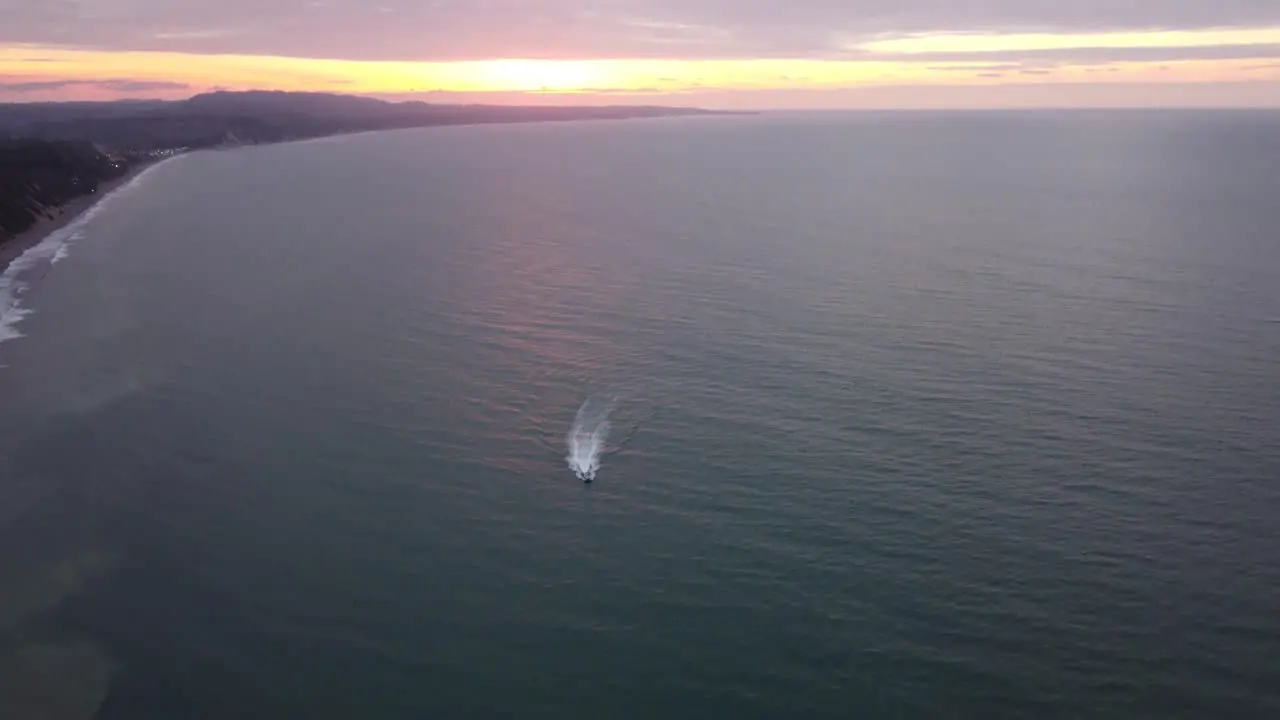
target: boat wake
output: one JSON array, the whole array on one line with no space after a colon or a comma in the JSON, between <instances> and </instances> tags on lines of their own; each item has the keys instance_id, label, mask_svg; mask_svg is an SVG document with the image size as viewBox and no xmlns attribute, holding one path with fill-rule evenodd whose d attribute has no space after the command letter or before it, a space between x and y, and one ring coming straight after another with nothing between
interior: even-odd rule
<instances>
[{"instance_id":1,"label":"boat wake","mask_svg":"<svg viewBox=\"0 0 1280 720\"><path fill-rule=\"evenodd\" d=\"M592 397L587 399L579 409L566 440L568 454L566 458L570 469L584 482L593 482L600 467L601 457L605 450L611 426L609 419L614 403L612 398Z\"/></svg>"}]
</instances>

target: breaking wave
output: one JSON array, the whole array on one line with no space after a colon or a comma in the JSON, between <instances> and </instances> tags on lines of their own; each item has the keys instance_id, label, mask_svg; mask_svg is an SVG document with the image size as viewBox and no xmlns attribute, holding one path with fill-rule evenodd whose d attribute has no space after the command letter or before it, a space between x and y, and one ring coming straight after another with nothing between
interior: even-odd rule
<instances>
[{"instance_id":1,"label":"breaking wave","mask_svg":"<svg viewBox=\"0 0 1280 720\"><path fill-rule=\"evenodd\" d=\"M25 296L35 284L57 264L68 256L73 245L85 237L84 231L86 226L113 198L135 186L154 170L167 162L167 159L148 168L126 183L110 192L69 224L56 230L13 260L0 274L0 344L23 336L17 326L33 312L25 300Z\"/></svg>"}]
</instances>

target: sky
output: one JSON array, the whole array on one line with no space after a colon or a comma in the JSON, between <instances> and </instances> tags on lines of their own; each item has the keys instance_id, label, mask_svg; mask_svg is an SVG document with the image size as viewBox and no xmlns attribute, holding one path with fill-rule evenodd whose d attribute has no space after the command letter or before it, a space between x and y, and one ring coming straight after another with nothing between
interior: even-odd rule
<instances>
[{"instance_id":1,"label":"sky","mask_svg":"<svg viewBox=\"0 0 1280 720\"><path fill-rule=\"evenodd\" d=\"M394 99L537 104L673 104L723 108L865 108L1218 106L1280 107L1280 0L0 0L0 102L112 99L126 97L177 98L216 89L272 89L359 93Z\"/></svg>"}]
</instances>

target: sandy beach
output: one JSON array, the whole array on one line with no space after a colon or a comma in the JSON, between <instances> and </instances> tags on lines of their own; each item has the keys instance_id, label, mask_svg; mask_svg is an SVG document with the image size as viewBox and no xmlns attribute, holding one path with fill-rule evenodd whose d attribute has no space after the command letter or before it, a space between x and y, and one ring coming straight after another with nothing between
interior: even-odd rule
<instances>
[{"instance_id":1,"label":"sandy beach","mask_svg":"<svg viewBox=\"0 0 1280 720\"><path fill-rule=\"evenodd\" d=\"M154 164L149 162L136 167L117 179L101 184L95 192L83 196L61 206L55 217L41 220L27 230L7 240L0 241L0 273L4 272L12 261L42 241L54 232L68 225L116 189L128 183Z\"/></svg>"}]
</instances>

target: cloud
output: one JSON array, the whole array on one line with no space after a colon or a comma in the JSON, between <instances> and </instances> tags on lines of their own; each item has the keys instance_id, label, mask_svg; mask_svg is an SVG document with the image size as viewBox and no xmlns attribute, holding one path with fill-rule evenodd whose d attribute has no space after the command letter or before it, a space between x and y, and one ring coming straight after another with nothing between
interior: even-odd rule
<instances>
[{"instance_id":1,"label":"cloud","mask_svg":"<svg viewBox=\"0 0 1280 720\"><path fill-rule=\"evenodd\" d=\"M186 83L174 82L148 81L128 79L106 79L104 80L51 80L0 82L0 92L20 94L25 93L37 93L82 87L95 88L120 93L129 93L188 90L192 87Z\"/></svg>"},{"instance_id":2,"label":"cloud","mask_svg":"<svg viewBox=\"0 0 1280 720\"><path fill-rule=\"evenodd\" d=\"M1003 62L997 63L958 64L936 65L932 65L926 66L926 70L938 72L983 72L1016 69L1019 67L1019 63Z\"/></svg>"},{"instance_id":3,"label":"cloud","mask_svg":"<svg viewBox=\"0 0 1280 720\"><path fill-rule=\"evenodd\" d=\"M1229 82L1263 77L1268 63L1280 62L1280 0L797 0L376 0L94 0L0 0L0 91L79 97L137 93L176 94L184 89L214 85L379 93L420 90L595 93L749 92L813 88L840 91L863 86L947 84L989 77L978 85L1075 83L1100 66L1116 68L1086 76L1094 82ZM65 56L72 59L62 66L27 64ZM62 82L65 77L102 77L106 80ZM541 59L564 59L569 63L521 63ZM1174 69L1158 75L1161 64Z\"/></svg>"},{"instance_id":4,"label":"cloud","mask_svg":"<svg viewBox=\"0 0 1280 720\"><path fill-rule=\"evenodd\" d=\"M980 52L966 51L921 53L905 58L899 55L855 54L849 57L864 60L911 60L932 62L1033 62L1071 63L1112 61L1155 62L1179 60L1215 60L1280 59L1280 44L1187 47L1090 47L1012 50L993 52Z\"/></svg>"},{"instance_id":5,"label":"cloud","mask_svg":"<svg viewBox=\"0 0 1280 720\"><path fill-rule=\"evenodd\" d=\"M205 29L181 30L168 30L155 33L153 37L158 40L168 41L173 40L181 41L186 40L205 40L225 38L250 32L243 29L213 28Z\"/></svg>"},{"instance_id":6,"label":"cloud","mask_svg":"<svg viewBox=\"0 0 1280 720\"><path fill-rule=\"evenodd\" d=\"M938 0L792 0L771 2L731 0L381 0L373 7L363 0L223 0L0 0L0 42L100 49L123 49L376 60L439 60L496 58L671 57L682 58L823 57L846 52L851 44L918 33L1073 33L1258 27L1280 27L1280 2L1269 0L991 0L946 3Z\"/></svg>"},{"instance_id":7,"label":"cloud","mask_svg":"<svg viewBox=\"0 0 1280 720\"><path fill-rule=\"evenodd\" d=\"M101 88L119 92L142 92L188 90L192 87L187 83L164 81L118 80L105 80L88 83Z\"/></svg>"},{"instance_id":8,"label":"cloud","mask_svg":"<svg viewBox=\"0 0 1280 720\"><path fill-rule=\"evenodd\" d=\"M81 84L76 81L28 81L26 82L6 82L0 83L0 91L15 93L31 93L62 89Z\"/></svg>"}]
</instances>

